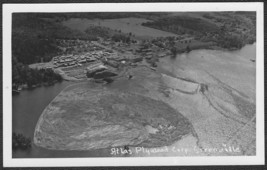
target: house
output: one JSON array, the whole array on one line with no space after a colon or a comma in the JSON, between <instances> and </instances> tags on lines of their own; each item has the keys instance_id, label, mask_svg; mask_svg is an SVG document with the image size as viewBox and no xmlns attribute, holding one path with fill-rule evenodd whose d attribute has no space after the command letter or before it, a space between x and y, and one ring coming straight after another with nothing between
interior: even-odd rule
<instances>
[{"instance_id":1,"label":"house","mask_svg":"<svg viewBox=\"0 0 267 170\"><path fill-rule=\"evenodd\" d=\"M74 60L70 58L67 58L66 60L65 58L65 62L70 62Z\"/></svg>"},{"instance_id":2,"label":"house","mask_svg":"<svg viewBox=\"0 0 267 170\"><path fill-rule=\"evenodd\" d=\"M64 63L66 61L62 59L57 63Z\"/></svg>"},{"instance_id":3,"label":"house","mask_svg":"<svg viewBox=\"0 0 267 170\"><path fill-rule=\"evenodd\" d=\"M131 61L135 63L137 62L141 62L143 59L144 58L140 56L138 57L132 58Z\"/></svg>"},{"instance_id":4,"label":"house","mask_svg":"<svg viewBox=\"0 0 267 170\"><path fill-rule=\"evenodd\" d=\"M165 54L167 53L161 53L157 55L161 58L167 55Z\"/></svg>"},{"instance_id":5,"label":"house","mask_svg":"<svg viewBox=\"0 0 267 170\"><path fill-rule=\"evenodd\" d=\"M77 61L80 63L86 63L86 59L84 59L82 60Z\"/></svg>"},{"instance_id":6,"label":"house","mask_svg":"<svg viewBox=\"0 0 267 170\"><path fill-rule=\"evenodd\" d=\"M186 43L190 43L195 39L192 37L188 38L185 38L181 40L177 41L179 42L183 44L183 43L188 44Z\"/></svg>"},{"instance_id":7,"label":"house","mask_svg":"<svg viewBox=\"0 0 267 170\"><path fill-rule=\"evenodd\" d=\"M96 58L92 57L87 57L86 61L89 62L97 61L96 60Z\"/></svg>"},{"instance_id":8,"label":"house","mask_svg":"<svg viewBox=\"0 0 267 170\"><path fill-rule=\"evenodd\" d=\"M92 77L98 72L99 72L109 69L101 63L97 63L92 65L91 65L86 68L87 72L87 77Z\"/></svg>"},{"instance_id":9,"label":"house","mask_svg":"<svg viewBox=\"0 0 267 170\"><path fill-rule=\"evenodd\" d=\"M51 70L52 70L52 67L48 66L47 65L46 69Z\"/></svg>"},{"instance_id":10,"label":"house","mask_svg":"<svg viewBox=\"0 0 267 170\"><path fill-rule=\"evenodd\" d=\"M69 66L75 65L75 64L74 60L73 62L68 63Z\"/></svg>"}]
</instances>

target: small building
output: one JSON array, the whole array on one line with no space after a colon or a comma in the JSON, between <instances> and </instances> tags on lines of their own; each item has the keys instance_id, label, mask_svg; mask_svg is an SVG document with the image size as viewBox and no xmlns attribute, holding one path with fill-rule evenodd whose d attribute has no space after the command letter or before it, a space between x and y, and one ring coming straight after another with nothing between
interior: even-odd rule
<instances>
[{"instance_id":1,"label":"small building","mask_svg":"<svg viewBox=\"0 0 267 170\"><path fill-rule=\"evenodd\" d=\"M69 66L75 65L75 64L74 60L73 62L68 63Z\"/></svg>"},{"instance_id":2,"label":"small building","mask_svg":"<svg viewBox=\"0 0 267 170\"><path fill-rule=\"evenodd\" d=\"M87 77L93 77L95 73L103 71L109 69L101 63L97 63L92 65L91 65L86 68L87 72L86 75L87 73Z\"/></svg>"},{"instance_id":3,"label":"small building","mask_svg":"<svg viewBox=\"0 0 267 170\"><path fill-rule=\"evenodd\" d=\"M86 63L86 59L84 59L82 60L77 61L80 63Z\"/></svg>"},{"instance_id":4,"label":"small building","mask_svg":"<svg viewBox=\"0 0 267 170\"><path fill-rule=\"evenodd\" d=\"M97 60L93 57L89 57L91 58L87 58L86 61L89 62L93 62Z\"/></svg>"},{"instance_id":5,"label":"small building","mask_svg":"<svg viewBox=\"0 0 267 170\"><path fill-rule=\"evenodd\" d=\"M57 63L64 63L66 61L62 59Z\"/></svg>"},{"instance_id":6,"label":"small building","mask_svg":"<svg viewBox=\"0 0 267 170\"><path fill-rule=\"evenodd\" d=\"M48 66L47 65L46 69L51 70L52 70L52 67Z\"/></svg>"},{"instance_id":7,"label":"small building","mask_svg":"<svg viewBox=\"0 0 267 170\"><path fill-rule=\"evenodd\" d=\"M144 58L140 56L138 57L132 58L131 61L135 63L137 62L141 62L143 59Z\"/></svg>"},{"instance_id":8,"label":"small building","mask_svg":"<svg viewBox=\"0 0 267 170\"><path fill-rule=\"evenodd\" d=\"M161 53L157 55L161 58L167 55L165 54L167 53Z\"/></svg>"}]
</instances>

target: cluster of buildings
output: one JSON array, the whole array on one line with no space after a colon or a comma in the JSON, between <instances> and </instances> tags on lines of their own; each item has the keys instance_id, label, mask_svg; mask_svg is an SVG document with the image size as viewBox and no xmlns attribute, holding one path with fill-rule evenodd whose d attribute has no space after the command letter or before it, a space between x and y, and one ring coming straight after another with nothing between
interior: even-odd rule
<instances>
[{"instance_id":1,"label":"cluster of buildings","mask_svg":"<svg viewBox=\"0 0 267 170\"><path fill-rule=\"evenodd\" d=\"M155 45L153 44L151 44L148 48L143 46L142 46L137 50L135 51L137 52L143 56L147 59L151 59L154 56L160 57L161 58L169 54L168 51L168 50L161 49Z\"/></svg>"},{"instance_id":2,"label":"cluster of buildings","mask_svg":"<svg viewBox=\"0 0 267 170\"><path fill-rule=\"evenodd\" d=\"M155 45L149 41L147 41L139 47L139 44L135 44L134 47L128 45L124 47L124 43L121 43L121 46L118 48L116 43L110 40L101 40L100 45L98 45L89 41L81 40L60 40L59 45L64 48L75 48L80 47L84 49L82 53L76 50L78 52L65 53L53 58L52 62L54 68L62 67L66 67L81 66L87 63L95 63L95 61L102 61L100 62L111 66L117 68L119 63L123 61L129 61L132 63L140 62L144 58L149 61L153 63L159 58L163 57L167 55L168 50L164 50ZM190 39L183 39L181 40L175 39L175 42L180 41L186 41L181 43L189 43L193 40L189 38ZM112 50L119 51L123 50L122 54L117 53ZM101 46L108 46L112 49L105 48Z\"/></svg>"},{"instance_id":3,"label":"cluster of buildings","mask_svg":"<svg viewBox=\"0 0 267 170\"><path fill-rule=\"evenodd\" d=\"M53 58L52 63L53 61L53 67L56 68L61 67L78 66L82 66L83 64L93 62L98 60L99 61L107 62L108 61L121 61L128 57L119 55L112 50L110 49L106 49L93 43L89 41L83 40L58 40L59 46L62 50L63 54ZM111 39L107 41L101 40L100 44L107 46L113 47L113 45L116 46L116 42L111 41ZM116 50L115 51L119 50L114 48Z\"/></svg>"},{"instance_id":4,"label":"cluster of buildings","mask_svg":"<svg viewBox=\"0 0 267 170\"><path fill-rule=\"evenodd\" d=\"M58 39L56 40L59 45L59 46L66 47L70 47L80 45L88 44L88 45L92 44L91 41L87 40L78 40L80 39L74 40L68 40L62 39Z\"/></svg>"},{"instance_id":5,"label":"cluster of buildings","mask_svg":"<svg viewBox=\"0 0 267 170\"><path fill-rule=\"evenodd\" d=\"M58 44L59 44L58 47L64 54L78 53L83 52L93 51L100 50L104 49L94 44L90 41L84 40L57 40Z\"/></svg>"},{"instance_id":6,"label":"cluster of buildings","mask_svg":"<svg viewBox=\"0 0 267 170\"><path fill-rule=\"evenodd\" d=\"M74 54L68 55L64 55L58 56L53 58L53 62L54 68L60 67L77 66L82 66L82 64L93 62L99 60L107 59L108 58L112 58L118 55L115 54L110 52L111 51L105 50L101 50L103 51L97 51L89 52L81 54L73 55Z\"/></svg>"}]
</instances>

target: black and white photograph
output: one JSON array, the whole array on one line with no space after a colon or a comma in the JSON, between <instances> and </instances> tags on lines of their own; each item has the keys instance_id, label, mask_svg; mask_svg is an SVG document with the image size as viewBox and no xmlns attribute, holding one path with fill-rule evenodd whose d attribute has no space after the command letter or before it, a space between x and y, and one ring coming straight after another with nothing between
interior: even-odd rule
<instances>
[{"instance_id":1,"label":"black and white photograph","mask_svg":"<svg viewBox=\"0 0 267 170\"><path fill-rule=\"evenodd\" d=\"M12 4L3 6L3 84L4 157L4 165L9 166L86 166L103 166L103 160L110 166L151 165L162 165L211 164L232 164L249 164L264 163L264 150L263 47L263 3L240 3L184 3L86 4Z\"/></svg>"}]
</instances>

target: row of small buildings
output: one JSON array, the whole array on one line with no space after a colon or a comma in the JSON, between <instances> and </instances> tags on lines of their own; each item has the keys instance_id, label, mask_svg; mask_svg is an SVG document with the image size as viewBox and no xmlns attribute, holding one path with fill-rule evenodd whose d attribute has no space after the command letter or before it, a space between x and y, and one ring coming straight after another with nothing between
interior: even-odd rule
<instances>
[{"instance_id":1,"label":"row of small buildings","mask_svg":"<svg viewBox=\"0 0 267 170\"><path fill-rule=\"evenodd\" d=\"M112 59L117 60L119 61L123 59L123 57L119 56L115 53L105 50L104 51L100 51L88 52L83 54L73 55L66 55L58 56L53 58L53 64L55 68L60 67L74 66L76 65L80 66L85 63L93 62L97 60L105 60Z\"/></svg>"}]
</instances>

